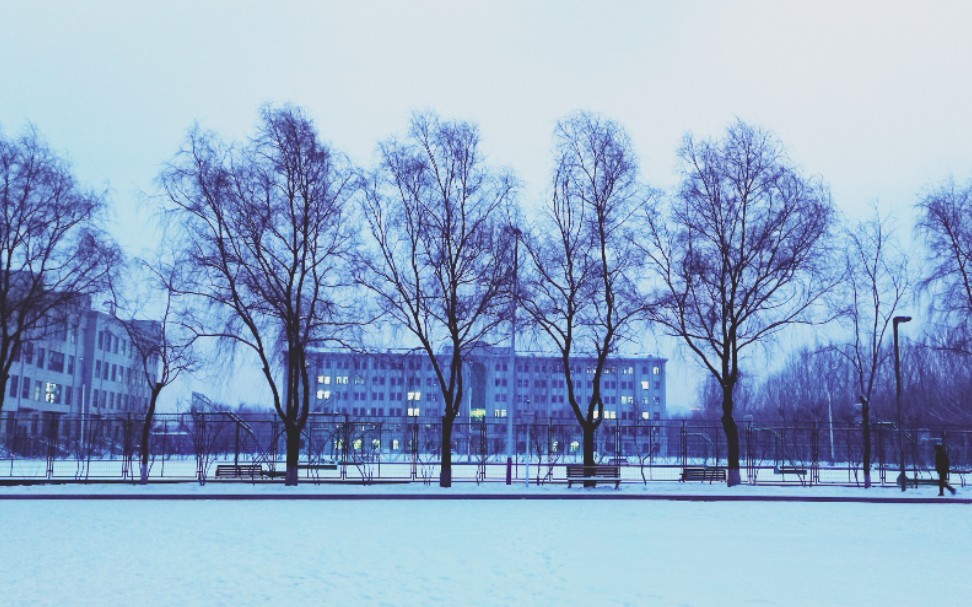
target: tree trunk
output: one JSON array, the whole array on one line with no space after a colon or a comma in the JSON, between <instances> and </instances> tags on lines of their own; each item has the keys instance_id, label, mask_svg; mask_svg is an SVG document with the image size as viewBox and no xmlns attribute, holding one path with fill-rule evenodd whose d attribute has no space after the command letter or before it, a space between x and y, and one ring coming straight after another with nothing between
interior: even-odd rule
<instances>
[{"instance_id":1,"label":"tree trunk","mask_svg":"<svg viewBox=\"0 0 972 607\"><path fill-rule=\"evenodd\" d=\"M585 467L585 476L588 476L587 472L588 468L596 465L595 456L595 437L596 425L592 422L585 421L582 425L583 431L583 463ZM597 482L593 480L584 480L584 487L595 487Z\"/></svg>"},{"instance_id":2,"label":"tree trunk","mask_svg":"<svg viewBox=\"0 0 972 607\"><path fill-rule=\"evenodd\" d=\"M447 414L442 417L442 432L441 455L440 478L440 487L447 488L452 487L452 453L451 442L455 417Z\"/></svg>"},{"instance_id":3,"label":"tree trunk","mask_svg":"<svg viewBox=\"0 0 972 607\"><path fill-rule=\"evenodd\" d=\"M148 484L149 468L149 441L151 428L154 420L154 414L159 394L163 386L158 383L151 392L149 404L143 423L140 440L140 484Z\"/></svg>"},{"instance_id":4,"label":"tree trunk","mask_svg":"<svg viewBox=\"0 0 972 607\"><path fill-rule=\"evenodd\" d=\"M723 386L723 414L721 419L727 441L727 486L731 487L741 484L740 463L740 452L738 427L733 417L733 385Z\"/></svg>"},{"instance_id":5,"label":"tree trunk","mask_svg":"<svg viewBox=\"0 0 972 607\"><path fill-rule=\"evenodd\" d=\"M297 425L285 424L286 436L286 463L285 486L298 486L298 467L300 452L300 429Z\"/></svg>"},{"instance_id":6,"label":"tree trunk","mask_svg":"<svg viewBox=\"0 0 972 607\"><path fill-rule=\"evenodd\" d=\"M869 412L869 403L867 399L862 396L860 400L862 407L861 411L862 415L863 447L863 465L864 487L866 489L871 487L871 438Z\"/></svg>"}]
</instances>

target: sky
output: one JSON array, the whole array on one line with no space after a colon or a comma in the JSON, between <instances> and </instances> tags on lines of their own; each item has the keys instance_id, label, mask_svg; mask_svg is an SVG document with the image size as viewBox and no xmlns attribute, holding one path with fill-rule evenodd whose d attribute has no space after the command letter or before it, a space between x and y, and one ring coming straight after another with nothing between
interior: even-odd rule
<instances>
[{"instance_id":1,"label":"sky","mask_svg":"<svg viewBox=\"0 0 972 607\"><path fill-rule=\"evenodd\" d=\"M478 123L489 163L512 168L522 181L521 202L526 208L541 203L551 166L552 131L557 120L580 108L602 113L627 128L640 160L642 178L656 187L671 188L678 182L677 150L685 134L716 137L737 117L775 132L798 167L828 183L836 204L848 218L865 217L874 203L897 219L903 235L910 233L913 206L923 190L951 176L963 181L971 177L972 107L972 4L965 2L552 2L176 2L5 2L0 7L0 54L4 64L0 88L0 129L9 137L32 123L72 166L81 183L106 193L111 203L111 229L128 253L140 255L160 241L153 211L158 201L157 174L176 153L194 122L233 140L252 134L262 103L302 105L327 141L365 169L373 165L379 141L404 132L411 112L425 110ZM670 357L669 407L690 406L699 374L694 362L681 356L667 343L647 336L642 350ZM223 386L224 398L234 399L233 387Z\"/></svg>"}]
</instances>

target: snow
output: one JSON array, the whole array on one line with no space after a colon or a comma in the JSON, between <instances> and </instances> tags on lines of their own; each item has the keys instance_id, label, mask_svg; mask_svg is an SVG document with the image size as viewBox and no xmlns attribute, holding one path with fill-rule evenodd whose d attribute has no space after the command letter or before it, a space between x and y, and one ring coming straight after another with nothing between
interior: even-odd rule
<instances>
[{"instance_id":1,"label":"snow","mask_svg":"<svg viewBox=\"0 0 972 607\"><path fill-rule=\"evenodd\" d=\"M959 488L960 503L936 499L936 487L925 487L903 494L911 503L890 503L903 495L897 490L836 487L728 487L705 484L656 483L590 490L555 486L459 485L448 491L419 484L370 486L306 485L290 489L276 483L183 483L143 486L105 484L0 488L0 547L0 602L9 605L554 605L853 605L970 604L972 581L967 573L972 533L971 489ZM775 500L790 498L874 499L817 503ZM744 501L716 500L725 495L748 498Z\"/></svg>"}]
</instances>

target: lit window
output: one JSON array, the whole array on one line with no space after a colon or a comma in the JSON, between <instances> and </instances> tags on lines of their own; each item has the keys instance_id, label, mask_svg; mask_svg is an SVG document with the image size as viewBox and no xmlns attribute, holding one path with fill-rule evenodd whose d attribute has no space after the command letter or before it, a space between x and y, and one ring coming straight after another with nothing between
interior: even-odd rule
<instances>
[{"instance_id":1,"label":"lit window","mask_svg":"<svg viewBox=\"0 0 972 607\"><path fill-rule=\"evenodd\" d=\"M634 370L633 371L633 367L627 367L622 370L622 374L628 375L633 374Z\"/></svg>"},{"instance_id":2,"label":"lit window","mask_svg":"<svg viewBox=\"0 0 972 607\"><path fill-rule=\"evenodd\" d=\"M616 411L610 410L606 410L605 413L605 419L616 419L617 415Z\"/></svg>"},{"instance_id":3,"label":"lit window","mask_svg":"<svg viewBox=\"0 0 972 607\"><path fill-rule=\"evenodd\" d=\"M349 376L336 376L335 379L335 383L338 384L348 384L349 380Z\"/></svg>"},{"instance_id":4,"label":"lit window","mask_svg":"<svg viewBox=\"0 0 972 607\"><path fill-rule=\"evenodd\" d=\"M416 417L420 416L420 409L418 408L409 407L407 410L407 416L412 417Z\"/></svg>"},{"instance_id":5,"label":"lit window","mask_svg":"<svg viewBox=\"0 0 972 607\"><path fill-rule=\"evenodd\" d=\"M654 366L652 369L652 370L653 375L659 375L660 373L660 369L658 366Z\"/></svg>"},{"instance_id":6,"label":"lit window","mask_svg":"<svg viewBox=\"0 0 972 607\"><path fill-rule=\"evenodd\" d=\"M391 446L392 450L399 450L400 448L400 443L398 439L392 439L392 444Z\"/></svg>"},{"instance_id":7,"label":"lit window","mask_svg":"<svg viewBox=\"0 0 972 607\"><path fill-rule=\"evenodd\" d=\"M494 409L494 417L500 418L504 418L507 417L507 410L505 409Z\"/></svg>"},{"instance_id":8,"label":"lit window","mask_svg":"<svg viewBox=\"0 0 972 607\"><path fill-rule=\"evenodd\" d=\"M570 449L571 453L576 453L580 448L580 443L577 441L572 441L570 445Z\"/></svg>"},{"instance_id":9,"label":"lit window","mask_svg":"<svg viewBox=\"0 0 972 607\"><path fill-rule=\"evenodd\" d=\"M650 386L650 382L646 380L644 380L641 382L641 386L643 390L648 390Z\"/></svg>"},{"instance_id":10,"label":"lit window","mask_svg":"<svg viewBox=\"0 0 972 607\"><path fill-rule=\"evenodd\" d=\"M55 383L51 383L47 382L45 386L44 402L51 403L60 403L60 386Z\"/></svg>"},{"instance_id":11,"label":"lit window","mask_svg":"<svg viewBox=\"0 0 972 607\"><path fill-rule=\"evenodd\" d=\"M410 401L420 401L421 399L421 392L417 391L413 392L408 392L407 396L407 400Z\"/></svg>"},{"instance_id":12,"label":"lit window","mask_svg":"<svg viewBox=\"0 0 972 607\"><path fill-rule=\"evenodd\" d=\"M317 393L317 399L320 400L329 400L331 397L331 392L327 390L318 390Z\"/></svg>"},{"instance_id":13,"label":"lit window","mask_svg":"<svg viewBox=\"0 0 972 607\"><path fill-rule=\"evenodd\" d=\"M475 419L480 419L484 418L486 414L486 409L472 409L470 412L470 416Z\"/></svg>"},{"instance_id":14,"label":"lit window","mask_svg":"<svg viewBox=\"0 0 972 607\"><path fill-rule=\"evenodd\" d=\"M650 412L647 411L643 411L642 414L642 419L645 420L649 420L650 418Z\"/></svg>"}]
</instances>

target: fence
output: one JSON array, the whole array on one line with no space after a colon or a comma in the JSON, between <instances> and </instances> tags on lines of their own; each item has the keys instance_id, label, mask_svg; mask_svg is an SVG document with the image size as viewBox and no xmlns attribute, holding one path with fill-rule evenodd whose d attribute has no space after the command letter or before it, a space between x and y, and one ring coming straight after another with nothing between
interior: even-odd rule
<instances>
[{"instance_id":1,"label":"fence","mask_svg":"<svg viewBox=\"0 0 972 607\"><path fill-rule=\"evenodd\" d=\"M75 417L15 413L0 414L0 481L133 481L139 477L141 420L137 417ZM364 418L312 414L301 436L301 480L320 482L351 480L362 482L420 481L430 483L437 480L441 454L441 421L427 418ZM206 412L156 416L149 439L150 481L210 480L218 464L258 464L272 479L284 469L285 436L283 423L271 416L239 416L229 413ZM744 422L739 425L741 470L744 482L755 484L794 483L848 485L863 484L863 431L859 426ZM506 420L457 420L452 438L453 480L476 482L505 481L508 457L513 479L522 482L564 481L566 464L582 462L582 431L575 422L528 421L514 425L512 445ZM678 481L685 467L726 467L727 443L721 423L687 420L657 420L634 423L606 420L595 435L597 461L619 465L624 482ZM946 443L958 482L963 484L972 467L972 427L905 428L900 434L892 424L872 424L872 483L891 486L897 482L902 448L909 479L932 478L935 442Z\"/></svg>"}]
</instances>

